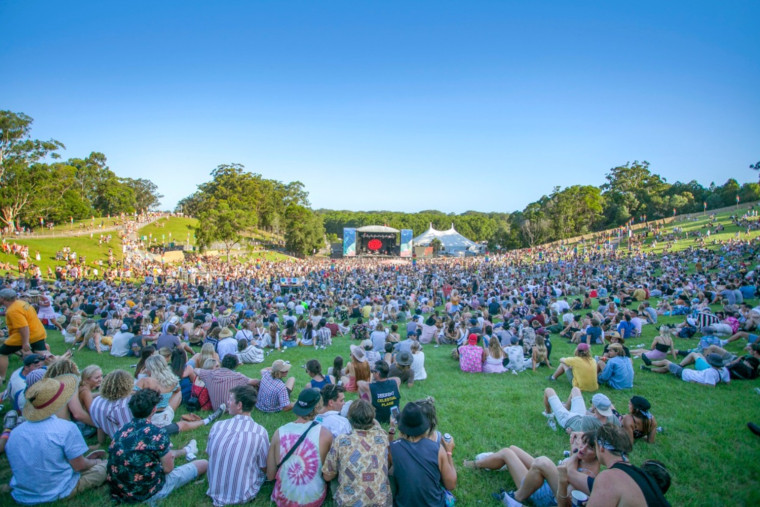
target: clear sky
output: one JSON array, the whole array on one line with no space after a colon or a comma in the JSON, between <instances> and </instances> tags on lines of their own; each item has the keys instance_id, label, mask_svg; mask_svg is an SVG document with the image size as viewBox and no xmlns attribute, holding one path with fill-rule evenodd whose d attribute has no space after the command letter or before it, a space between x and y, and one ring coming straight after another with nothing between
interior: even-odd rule
<instances>
[{"instance_id":1,"label":"clear sky","mask_svg":"<svg viewBox=\"0 0 760 507\"><path fill-rule=\"evenodd\" d=\"M569 1L223 1L83 1L0 0L0 107L34 117L33 137L60 139L67 147L63 157L85 157L92 151L103 151L116 175L152 179L159 187L165 209L196 190L217 164L237 162L269 179L304 182L314 208L368 210L515 211L559 185L602 184L609 168L635 160L649 160L652 170L671 182L696 180L705 185L734 177L741 183L758 179L748 166L760 160L760 1Z\"/></svg>"}]
</instances>

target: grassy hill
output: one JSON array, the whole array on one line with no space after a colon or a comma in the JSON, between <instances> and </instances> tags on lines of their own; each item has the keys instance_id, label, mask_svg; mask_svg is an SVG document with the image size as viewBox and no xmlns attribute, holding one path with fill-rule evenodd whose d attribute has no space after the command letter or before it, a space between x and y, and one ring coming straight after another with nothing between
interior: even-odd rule
<instances>
[{"instance_id":1,"label":"grassy hill","mask_svg":"<svg viewBox=\"0 0 760 507\"><path fill-rule=\"evenodd\" d=\"M198 220L193 218L177 217L162 218L137 230L138 237L147 237L152 240L152 244L168 244L173 241L178 244L194 246L196 244L194 230L198 224Z\"/></svg>"}]
</instances>

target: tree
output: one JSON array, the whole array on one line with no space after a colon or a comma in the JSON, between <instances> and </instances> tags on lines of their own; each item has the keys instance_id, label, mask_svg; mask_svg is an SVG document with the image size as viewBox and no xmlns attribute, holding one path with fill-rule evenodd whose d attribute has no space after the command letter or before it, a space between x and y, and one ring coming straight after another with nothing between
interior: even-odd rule
<instances>
[{"instance_id":1,"label":"tree","mask_svg":"<svg viewBox=\"0 0 760 507\"><path fill-rule=\"evenodd\" d=\"M250 222L249 214L241 209L232 209L226 201L215 201L213 206L209 206L198 216L199 224L195 230L195 234L198 246L202 252L211 247L214 243L219 242L223 244L227 259L229 261L231 249L242 241L242 232L248 229Z\"/></svg>"},{"instance_id":2,"label":"tree","mask_svg":"<svg viewBox=\"0 0 760 507\"><path fill-rule=\"evenodd\" d=\"M443 245L439 238L435 238L431 241L430 246L432 247L434 255L437 256L442 249L443 249Z\"/></svg>"},{"instance_id":3,"label":"tree","mask_svg":"<svg viewBox=\"0 0 760 507\"><path fill-rule=\"evenodd\" d=\"M305 256L310 255L324 246L324 237L325 233L322 223L321 217L304 206L296 204L291 204L286 208L285 215L285 232L286 248L290 251L298 255Z\"/></svg>"},{"instance_id":4,"label":"tree","mask_svg":"<svg viewBox=\"0 0 760 507\"><path fill-rule=\"evenodd\" d=\"M158 193L158 187L151 180L139 178L139 179L124 178L123 183L128 187L132 189L134 194L134 205L136 210L143 211L155 210L159 207L161 198L163 198L162 194Z\"/></svg>"}]
</instances>

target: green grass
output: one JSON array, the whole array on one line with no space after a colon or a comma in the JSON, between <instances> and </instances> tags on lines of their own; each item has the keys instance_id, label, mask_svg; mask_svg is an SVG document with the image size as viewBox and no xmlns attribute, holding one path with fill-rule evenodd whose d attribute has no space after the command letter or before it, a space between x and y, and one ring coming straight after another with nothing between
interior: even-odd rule
<instances>
[{"instance_id":1,"label":"green grass","mask_svg":"<svg viewBox=\"0 0 760 507\"><path fill-rule=\"evenodd\" d=\"M191 246L195 245L195 236L194 229L198 224L198 220L193 218L177 217L167 217L158 220L139 229L138 232L138 237L146 236L153 239L152 244L167 244L173 241L184 246L187 242Z\"/></svg>"},{"instance_id":2,"label":"green grass","mask_svg":"<svg viewBox=\"0 0 760 507\"><path fill-rule=\"evenodd\" d=\"M29 262L40 266L43 277L47 279L47 271L48 267L54 272L57 265L66 265L65 261L55 261L56 252L67 246L80 258L84 255L88 266L97 268L102 276L103 267L107 267L109 247L113 250L114 260L118 261L122 259L122 242L116 230L102 233L106 236L111 233L112 238L110 243L97 244L101 233L93 231L92 239L89 235L66 237L53 237L45 238L8 240L9 243L16 243L28 246L29 250ZM13 254L0 253L0 261L9 264L15 268L14 274L18 274L17 268L20 258ZM35 258L36 252L40 253L41 260L36 262ZM103 260L103 266L95 266L92 262L96 263Z\"/></svg>"},{"instance_id":3,"label":"green grass","mask_svg":"<svg viewBox=\"0 0 760 507\"><path fill-rule=\"evenodd\" d=\"M757 405L760 398L753 390L760 381L738 381L712 388L686 383L671 376L638 371L639 360L635 360L635 389L628 391L615 391L605 387L600 388L624 412L633 393L646 396L652 404L652 411L666 432L658 435L656 444L637 442L631 457L634 463L656 458L667 464L673 476L673 485L667 496L673 505L757 505L760 501L760 464L757 459L760 440L745 428L748 421L760 421ZM564 379L551 383L546 380L551 371L546 368L514 375L463 374L450 356L451 345L437 348L425 346L427 378L410 388L402 387L402 404L430 395L436 398L440 431L452 433L456 442L454 457L458 470L458 486L454 493L463 507L476 504L497 505L489 498L492 491L514 488L509 473L468 470L461 467L461 461L480 453L515 444L535 456L545 455L556 461L568 447L567 435L548 429L541 414L543 389L551 385L563 399L569 394L570 386ZM262 365L242 365L239 371L256 378L260 369L280 357L291 360L296 381L296 393L309 379L301 365L311 358L318 358L326 370L336 354L349 358L349 338L339 336L329 350L289 349L285 353L273 352ZM205 493L207 482L202 479L172 494L167 505L212 505ZM135 358L117 358L83 350L74 357L80 369L90 364L100 364L106 372L116 368L129 369ZM60 504L68 506L104 505L108 503L107 488L101 488ZM253 418L265 427L270 435L281 425L293 419L293 414L264 414L254 410ZM208 427L172 438L176 448L195 438L201 450L205 449ZM554 335L552 361L555 367L559 358L572 354L573 347ZM48 340L55 354L65 350L61 335L51 331ZM654 326L645 326L644 336L627 344L645 343L648 347L655 332ZM265 485L253 505L267 505L272 485ZM10 473L5 456L0 458L0 481L7 483ZM687 348L696 346L696 340L676 340L678 347ZM0 494L0 504L11 504L10 495ZM661 322L677 322L683 317L664 317ZM738 354L743 344L736 342L730 349ZM9 372L19 366L19 360L13 357ZM601 346L593 346L593 354L601 354Z\"/></svg>"}]
</instances>

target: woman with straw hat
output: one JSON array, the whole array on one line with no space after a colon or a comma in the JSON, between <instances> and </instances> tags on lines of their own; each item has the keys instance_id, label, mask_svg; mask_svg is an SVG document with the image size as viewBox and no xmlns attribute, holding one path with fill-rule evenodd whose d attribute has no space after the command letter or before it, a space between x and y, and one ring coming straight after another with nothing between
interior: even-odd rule
<instances>
[{"instance_id":1,"label":"woman with straw hat","mask_svg":"<svg viewBox=\"0 0 760 507\"><path fill-rule=\"evenodd\" d=\"M24 504L44 503L72 497L83 491L100 486L106 479L106 462L101 459L106 454L100 450L85 457L88 447L75 423L58 418L54 415L65 406L77 391L78 379L75 375L61 375L55 378L43 378L27 389L25 396L27 401L22 412L26 421L14 429L9 438L6 449L13 476L10 483L14 500Z\"/></svg>"}]
</instances>

